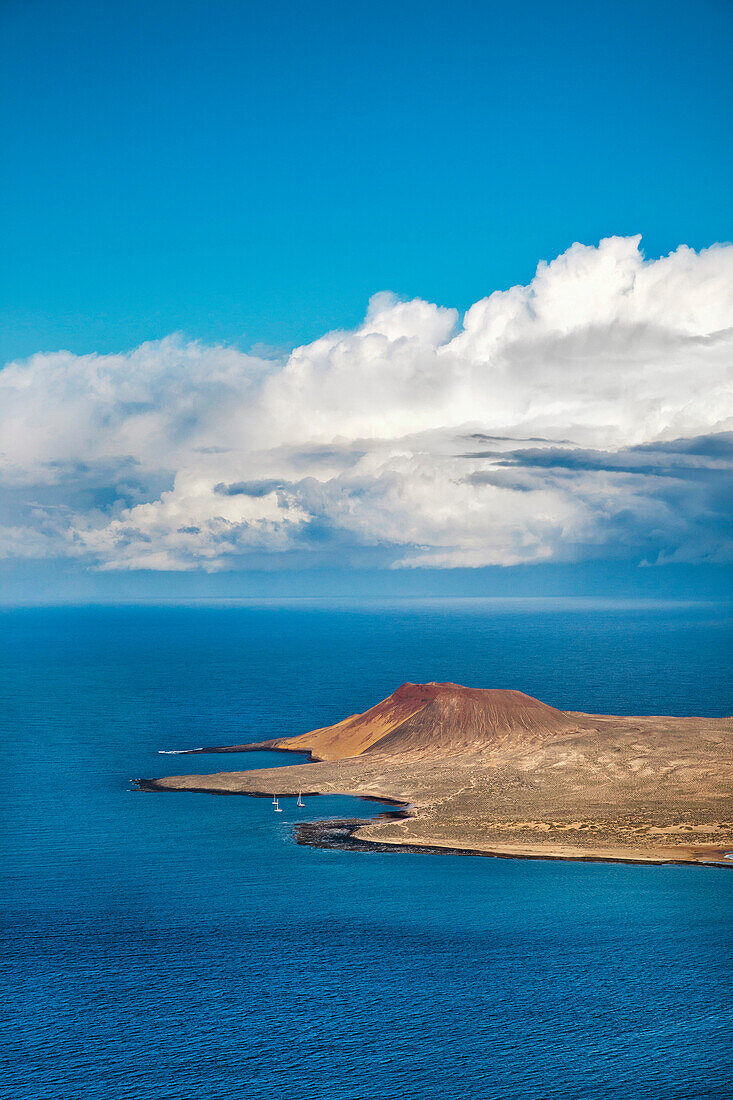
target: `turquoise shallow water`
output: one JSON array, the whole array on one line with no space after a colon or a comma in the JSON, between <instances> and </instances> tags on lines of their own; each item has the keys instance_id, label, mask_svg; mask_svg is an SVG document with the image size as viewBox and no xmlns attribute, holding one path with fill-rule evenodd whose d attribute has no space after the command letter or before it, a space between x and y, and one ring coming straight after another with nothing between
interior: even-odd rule
<instances>
[{"instance_id":1,"label":"turquoise shallow water","mask_svg":"<svg viewBox=\"0 0 733 1100\"><path fill-rule=\"evenodd\" d=\"M624 713L731 713L730 621L724 608L699 605L658 607L441 601L378 604L20 609L2 611L2 843L4 1020L0 1095L17 1098L255 1098L294 1094L319 1100L382 1100L387 1097L556 1098L728 1097L732 1091L730 953L733 873L714 869L492 860L463 857L321 851L295 846L291 832L298 813L291 799L277 817L266 800L131 792L130 778L283 762L281 757L162 757L156 751L302 732L365 708L408 679L517 687L561 707ZM308 817L376 813L380 807L348 799L309 799Z\"/></svg>"}]
</instances>

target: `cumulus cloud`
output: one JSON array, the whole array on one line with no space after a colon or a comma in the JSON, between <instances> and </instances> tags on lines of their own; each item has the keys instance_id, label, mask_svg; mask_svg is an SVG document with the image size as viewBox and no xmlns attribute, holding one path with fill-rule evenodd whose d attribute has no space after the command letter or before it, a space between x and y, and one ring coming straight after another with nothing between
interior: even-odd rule
<instances>
[{"instance_id":1,"label":"cumulus cloud","mask_svg":"<svg viewBox=\"0 0 733 1100\"><path fill-rule=\"evenodd\" d=\"M0 370L0 486L4 523L0 531L0 556L71 557L97 569L220 569L272 560L272 555L294 555L299 563L349 560L400 566L474 566L617 556L643 561L722 560L731 554L726 530L733 421L730 354L733 347L733 245L719 245L698 253L683 246L663 259L646 261L637 238L607 238L596 247L574 245L550 264L541 263L532 282L484 297L466 312L381 293L372 298L363 324L353 331L332 332L278 360L171 338L119 355L40 354Z\"/></svg>"}]
</instances>

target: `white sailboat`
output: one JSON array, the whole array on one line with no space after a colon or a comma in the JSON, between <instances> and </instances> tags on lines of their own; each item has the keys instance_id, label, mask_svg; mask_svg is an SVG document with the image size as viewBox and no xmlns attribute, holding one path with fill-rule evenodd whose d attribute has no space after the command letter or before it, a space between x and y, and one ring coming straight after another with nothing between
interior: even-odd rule
<instances>
[{"instance_id":1,"label":"white sailboat","mask_svg":"<svg viewBox=\"0 0 733 1100\"><path fill-rule=\"evenodd\" d=\"M279 802L277 798L274 799L274 804L275 812L283 812L282 808L279 806Z\"/></svg>"},{"instance_id":2,"label":"white sailboat","mask_svg":"<svg viewBox=\"0 0 733 1100\"><path fill-rule=\"evenodd\" d=\"M276 805L278 800L277 799L276 795L273 795L273 799L272 802L273 806Z\"/></svg>"},{"instance_id":3,"label":"white sailboat","mask_svg":"<svg viewBox=\"0 0 733 1100\"><path fill-rule=\"evenodd\" d=\"M301 794L299 791L298 799L296 804L299 808L304 806L304 804L302 800Z\"/></svg>"}]
</instances>

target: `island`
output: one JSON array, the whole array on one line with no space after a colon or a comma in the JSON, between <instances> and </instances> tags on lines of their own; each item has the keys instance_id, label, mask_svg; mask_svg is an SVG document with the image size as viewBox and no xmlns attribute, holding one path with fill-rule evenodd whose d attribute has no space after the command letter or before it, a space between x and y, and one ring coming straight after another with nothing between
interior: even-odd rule
<instances>
[{"instance_id":1,"label":"island","mask_svg":"<svg viewBox=\"0 0 733 1100\"><path fill-rule=\"evenodd\" d=\"M296 830L298 842L320 846L389 851L457 852L505 857L733 866L733 719L727 718L597 715L556 709L519 691L470 688L451 683L406 684L369 710L304 734L248 744L191 750L195 752L246 752L266 749L307 755L309 762L275 768L139 780L142 790L189 791L279 797L336 793L378 800L396 807L375 819L302 823Z\"/></svg>"}]
</instances>

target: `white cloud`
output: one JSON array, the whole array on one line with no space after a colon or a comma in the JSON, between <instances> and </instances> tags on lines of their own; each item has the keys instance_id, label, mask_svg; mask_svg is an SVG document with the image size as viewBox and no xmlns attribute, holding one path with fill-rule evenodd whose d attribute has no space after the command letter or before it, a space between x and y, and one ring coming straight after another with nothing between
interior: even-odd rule
<instances>
[{"instance_id":1,"label":"white cloud","mask_svg":"<svg viewBox=\"0 0 733 1100\"><path fill-rule=\"evenodd\" d=\"M722 535L725 450L708 443L691 452L685 441L732 429L731 356L733 345L733 246L723 244L697 253L685 247L657 261L644 261L637 238L609 238L596 247L575 245L550 264L541 263L530 285L497 292L471 306L461 321L456 310L378 293L358 330L329 334L277 361L171 338L117 356L40 354L0 371L0 441L5 527L0 533L0 556L70 556L99 569L220 569L286 550L315 562L378 548L384 564L445 566L503 564L615 554L652 560L721 559L727 552Z\"/></svg>"}]
</instances>

